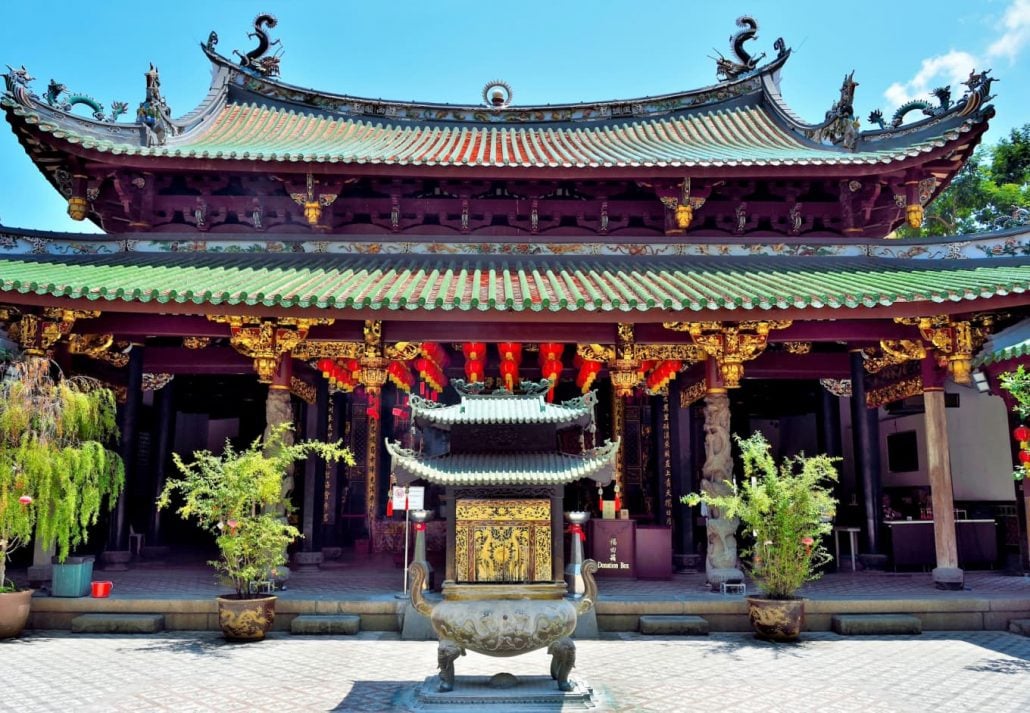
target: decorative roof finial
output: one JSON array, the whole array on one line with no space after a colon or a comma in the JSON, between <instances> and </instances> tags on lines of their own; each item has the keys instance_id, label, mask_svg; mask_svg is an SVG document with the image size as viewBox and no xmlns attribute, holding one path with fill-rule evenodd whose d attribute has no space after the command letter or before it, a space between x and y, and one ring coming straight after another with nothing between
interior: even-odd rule
<instances>
[{"instance_id":1,"label":"decorative roof finial","mask_svg":"<svg viewBox=\"0 0 1030 713\"><path fill-rule=\"evenodd\" d=\"M715 58L717 78L721 81L731 81L756 68L759 61L765 57L765 53L754 57L744 49L744 43L757 38L758 24L755 19L749 16L740 16L735 23L742 29L730 38L730 44L737 61L727 59L716 50L720 57ZM784 53L782 38L777 49Z\"/></svg>"},{"instance_id":2,"label":"decorative roof finial","mask_svg":"<svg viewBox=\"0 0 1030 713\"><path fill-rule=\"evenodd\" d=\"M232 52L240 57L240 66L254 71L263 76L269 77L278 76L280 72L279 64L282 53L282 47L273 54L268 55L268 50L272 47L281 44L279 39L272 41L263 27L269 29L276 27L278 21L272 14L262 13L255 18L254 25L254 32L248 34L248 38L257 38L258 46L245 54L241 54L237 49ZM209 47L213 46L209 38ZM215 42L217 42L217 35L214 36Z\"/></svg>"},{"instance_id":3,"label":"decorative roof finial","mask_svg":"<svg viewBox=\"0 0 1030 713\"><path fill-rule=\"evenodd\" d=\"M495 109L503 109L508 107L511 103L513 95L513 91L511 87L507 82L500 80L494 80L487 83L484 87L482 94L483 101L486 106Z\"/></svg>"}]
</instances>

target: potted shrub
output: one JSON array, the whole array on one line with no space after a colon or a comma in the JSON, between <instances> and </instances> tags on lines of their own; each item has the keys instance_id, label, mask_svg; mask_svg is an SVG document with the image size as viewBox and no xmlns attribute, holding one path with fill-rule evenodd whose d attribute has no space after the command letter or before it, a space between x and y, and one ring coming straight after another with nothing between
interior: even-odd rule
<instances>
[{"instance_id":1,"label":"potted shrub","mask_svg":"<svg viewBox=\"0 0 1030 713\"><path fill-rule=\"evenodd\" d=\"M820 568L832 559L821 540L832 530L831 519L836 507L831 488L838 475L834 464L838 459L823 455L808 457L801 455L786 459L778 466L770 453L770 445L759 432L745 439L734 436L740 448L744 474L742 483L730 482L731 493L719 496L704 492L685 495L681 500L691 506L701 502L719 510L726 518L739 518L745 534L753 543L742 552L742 564L763 595L748 598L750 620L758 638L780 641L797 640L804 623L804 600L795 595L804 583L821 577Z\"/></svg>"},{"instance_id":2,"label":"potted shrub","mask_svg":"<svg viewBox=\"0 0 1030 713\"><path fill-rule=\"evenodd\" d=\"M0 593L0 638L17 635L27 620L30 591L16 592L6 578L7 555L35 535L45 547L56 546L56 561L64 562L72 548L84 543L106 500L112 507L125 482L121 458L105 446L119 434L115 422L116 406L113 393L95 380L82 377L64 378L50 360L37 356L17 360L5 366L0 384Z\"/></svg>"},{"instance_id":3,"label":"potted shrub","mask_svg":"<svg viewBox=\"0 0 1030 713\"><path fill-rule=\"evenodd\" d=\"M292 508L283 491L283 480L289 465L312 454L331 462L340 460L354 466L353 454L339 442L331 444L312 440L289 444L284 437L292 428L290 424L282 424L272 429L267 439L257 438L245 449L237 450L227 441L222 455L216 455L207 450L195 452L193 462L186 464L177 453L172 456L182 477L168 481L158 500L158 508L168 507L177 492L183 500L177 511L183 518L192 519L215 536L220 558L210 563L233 586L235 593L217 597L220 625L226 638L235 641L261 640L274 620L275 596L260 593L263 584L273 580L277 568L286 564L286 547L301 535L283 516Z\"/></svg>"}]
</instances>

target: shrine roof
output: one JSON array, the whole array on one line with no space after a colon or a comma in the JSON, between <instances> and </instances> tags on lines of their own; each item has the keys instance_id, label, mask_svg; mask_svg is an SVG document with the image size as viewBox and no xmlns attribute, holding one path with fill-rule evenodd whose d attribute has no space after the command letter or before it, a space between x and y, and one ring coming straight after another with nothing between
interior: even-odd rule
<instances>
[{"instance_id":1,"label":"shrine roof","mask_svg":"<svg viewBox=\"0 0 1030 713\"><path fill-rule=\"evenodd\" d=\"M109 310L133 304L261 308L288 308L319 312L344 309L416 314L444 312L491 314L512 313L627 313L659 315L673 310L700 313L717 310L849 309L925 303L925 309L936 310L942 305L1025 294L1030 286L1030 259L1019 257L915 260L901 257L736 256L732 255L633 256L549 255L262 253L162 253L122 252L113 254L7 255L0 257L0 299L18 302L20 297L87 300Z\"/></svg>"},{"instance_id":2,"label":"shrine roof","mask_svg":"<svg viewBox=\"0 0 1030 713\"><path fill-rule=\"evenodd\" d=\"M615 459L619 442L607 441L604 445L577 455L549 453L454 454L425 458L389 439L385 445L393 460L393 468L401 485L420 478L434 484L469 486L492 485L562 485L588 477L603 485L609 484L614 475Z\"/></svg>"},{"instance_id":3,"label":"shrine roof","mask_svg":"<svg viewBox=\"0 0 1030 713\"><path fill-rule=\"evenodd\" d=\"M1030 319L1026 319L990 336L986 341L974 362L974 368L1030 356Z\"/></svg>"},{"instance_id":4,"label":"shrine roof","mask_svg":"<svg viewBox=\"0 0 1030 713\"><path fill-rule=\"evenodd\" d=\"M303 89L239 65L216 53L211 43L204 49L214 68L214 80L203 105L180 119L167 119L167 131L157 137L143 124L90 119L74 114L58 100L40 98L10 73L1 103L13 124L52 136L69 149L109 155L114 163L128 156L201 162L292 163L348 166L443 167L506 169L741 169L748 172L756 167L881 167L926 155L953 143L971 151L962 135L975 129L974 142L994 111L988 104L989 82L953 104L941 103L930 117L913 124L860 132L847 100L848 111L807 125L786 106L779 92L779 73L791 52L781 46L779 55L768 64L703 89L627 100L535 106L460 105L376 100Z\"/></svg>"},{"instance_id":5,"label":"shrine roof","mask_svg":"<svg viewBox=\"0 0 1030 713\"><path fill-rule=\"evenodd\" d=\"M593 406L596 402L596 397L593 393L559 404L545 402L545 391L529 394L513 394L509 392L496 392L489 394L460 393L461 399L458 404L444 405L413 395L409 396L413 421L447 429L455 425L480 425L487 424L510 425L547 424L557 425L588 425L593 419Z\"/></svg>"}]
</instances>

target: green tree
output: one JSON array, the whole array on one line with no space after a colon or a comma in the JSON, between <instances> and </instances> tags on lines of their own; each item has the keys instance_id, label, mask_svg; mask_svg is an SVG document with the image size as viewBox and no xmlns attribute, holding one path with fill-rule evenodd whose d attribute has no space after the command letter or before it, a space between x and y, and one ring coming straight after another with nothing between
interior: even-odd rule
<instances>
[{"instance_id":1,"label":"green tree","mask_svg":"<svg viewBox=\"0 0 1030 713\"><path fill-rule=\"evenodd\" d=\"M914 237L960 235L1013 226L1025 221L1026 211L1030 209L1030 123L1012 131L1009 136L1000 140L997 145L979 148L941 194L927 207L922 229L914 230L906 225L896 231L899 238Z\"/></svg>"}]
</instances>

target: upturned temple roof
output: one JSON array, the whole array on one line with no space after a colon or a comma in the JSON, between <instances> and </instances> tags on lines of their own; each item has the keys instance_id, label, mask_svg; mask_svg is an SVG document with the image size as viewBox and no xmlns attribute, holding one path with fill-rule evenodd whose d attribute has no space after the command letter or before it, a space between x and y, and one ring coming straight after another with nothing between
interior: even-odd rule
<instances>
[{"instance_id":1,"label":"upturned temple roof","mask_svg":"<svg viewBox=\"0 0 1030 713\"><path fill-rule=\"evenodd\" d=\"M553 453L455 454L424 458L388 439L385 445L393 460L393 467L399 483L403 485L422 478L432 484L459 486L506 485L562 485L588 477L601 485L607 485L614 476L615 459L619 443L608 441L602 446L587 451L580 455Z\"/></svg>"},{"instance_id":2,"label":"upturned temple roof","mask_svg":"<svg viewBox=\"0 0 1030 713\"><path fill-rule=\"evenodd\" d=\"M234 252L113 252L109 254L82 254L74 240L50 246L62 254L0 254L0 300L57 303L80 299L94 304L93 309L121 309L136 305L206 311L247 307L282 308L319 313L336 310L364 310L382 314L477 313L483 316L506 313L536 313L580 319L592 313L631 313L656 317L681 311L690 313L784 311L845 313L856 308L916 306L923 310L962 309L962 304L1026 293L1030 286L1030 235L1015 230L979 244L970 240L982 255L959 260L944 241L892 242L890 257L875 257L875 252L843 257L789 252L747 255L726 254L714 246L710 254L622 255L560 254L505 255L432 252L426 254ZM163 250L175 249L179 241L170 240Z\"/></svg>"},{"instance_id":3,"label":"upturned temple roof","mask_svg":"<svg viewBox=\"0 0 1030 713\"><path fill-rule=\"evenodd\" d=\"M791 53L779 41L777 57L763 67L755 67L709 87L659 96L606 102L573 103L542 106L466 105L385 101L314 91L285 83L250 66L242 67L215 52L215 39L203 47L215 70L210 92L201 106L182 118L158 117L157 134L142 122L130 124L73 115L60 97L41 98L31 90L26 73L7 74L7 90L0 101L11 122L50 136L72 153L82 150L111 156L115 162L130 157L259 163L292 163L349 166L464 167L500 169L725 169L765 167L882 167L925 155L952 144L965 154L972 148L962 135L974 130L981 133L993 111L987 104L991 79L971 83L968 95L926 111L933 116L912 124L859 132L852 108L848 77L840 97L821 123L806 124L785 105L779 91L779 72ZM148 89L148 100L156 114L169 111L158 94Z\"/></svg>"},{"instance_id":4,"label":"upturned temple roof","mask_svg":"<svg viewBox=\"0 0 1030 713\"><path fill-rule=\"evenodd\" d=\"M507 392L498 392L483 394L460 393L461 399L458 404L446 405L424 399L414 394L409 397L413 421L445 429L461 424L474 425L509 425L550 424L557 426L579 425L585 426L593 420L593 406L596 402L596 396L593 392L560 404L548 403L545 399L546 388L533 396L517 395Z\"/></svg>"}]
</instances>

